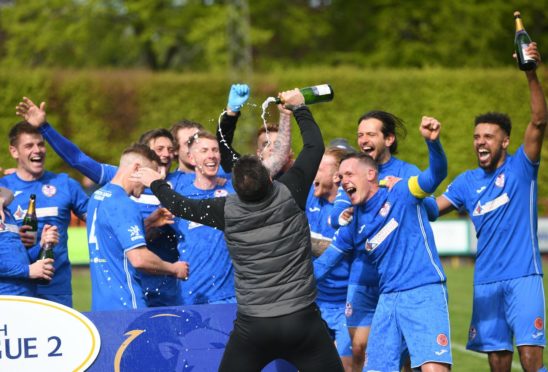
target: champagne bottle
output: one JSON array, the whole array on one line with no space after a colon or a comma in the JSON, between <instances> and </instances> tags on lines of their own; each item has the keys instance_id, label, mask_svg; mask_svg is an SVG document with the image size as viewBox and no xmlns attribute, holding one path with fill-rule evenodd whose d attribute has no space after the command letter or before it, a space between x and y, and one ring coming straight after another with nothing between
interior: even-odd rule
<instances>
[{"instance_id":1,"label":"champagne bottle","mask_svg":"<svg viewBox=\"0 0 548 372\"><path fill-rule=\"evenodd\" d=\"M34 240L34 244L36 244L38 229L38 220L36 214L36 195L31 193L29 204L25 215L22 224L27 225L31 227L31 229L26 231L26 234L31 235Z\"/></svg>"},{"instance_id":2,"label":"champagne bottle","mask_svg":"<svg viewBox=\"0 0 548 372\"><path fill-rule=\"evenodd\" d=\"M515 50L517 58L519 68L524 71L531 70L535 68L537 64L535 60L525 52L525 48L532 42L531 39L525 30L521 16L519 10L514 12L516 30L515 37Z\"/></svg>"},{"instance_id":3,"label":"champagne bottle","mask_svg":"<svg viewBox=\"0 0 548 372\"><path fill-rule=\"evenodd\" d=\"M305 100L305 104L308 105L323 102L329 102L334 98L334 94L333 90L329 84L318 85L299 89L303 96ZM282 103L280 98L276 98L275 103L278 104Z\"/></svg>"},{"instance_id":4,"label":"champagne bottle","mask_svg":"<svg viewBox=\"0 0 548 372\"><path fill-rule=\"evenodd\" d=\"M54 245L50 243L46 243L44 247L42 247L40 251L38 256L38 260L43 260L49 258L54 259L53 246ZM38 279L37 282L39 284L46 285L50 283L50 280L44 279Z\"/></svg>"}]
</instances>

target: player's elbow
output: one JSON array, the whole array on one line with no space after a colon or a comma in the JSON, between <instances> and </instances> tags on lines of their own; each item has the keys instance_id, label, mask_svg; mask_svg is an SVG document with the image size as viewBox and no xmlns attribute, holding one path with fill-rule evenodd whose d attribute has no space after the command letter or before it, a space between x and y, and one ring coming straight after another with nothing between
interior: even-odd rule
<instances>
[{"instance_id":1,"label":"player's elbow","mask_svg":"<svg viewBox=\"0 0 548 372\"><path fill-rule=\"evenodd\" d=\"M147 260L144 254L143 253L145 252L138 252L145 249L147 248L145 248L143 249L133 250L136 252L129 252L132 254L128 254L128 258L131 264L135 269L139 270L143 270L147 268Z\"/></svg>"}]
</instances>

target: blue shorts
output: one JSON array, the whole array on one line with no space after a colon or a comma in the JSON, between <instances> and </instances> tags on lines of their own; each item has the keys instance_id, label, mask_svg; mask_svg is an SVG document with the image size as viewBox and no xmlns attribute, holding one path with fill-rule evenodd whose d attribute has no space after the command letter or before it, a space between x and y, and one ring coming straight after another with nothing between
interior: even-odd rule
<instances>
[{"instance_id":1,"label":"blue shorts","mask_svg":"<svg viewBox=\"0 0 548 372\"><path fill-rule=\"evenodd\" d=\"M344 305L339 306L327 303L318 302L317 303L323 319L327 324L329 329L334 335L334 339L336 343L337 351L340 356L352 356L351 341L346 322L345 311Z\"/></svg>"},{"instance_id":2,"label":"blue shorts","mask_svg":"<svg viewBox=\"0 0 548 372\"><path fill-rule=\"evenodd\" d=\"M47 294L43 293L41 294L36 294L36 297L58 303L72 308L73 306L72 295L70 294Z\"/></svg>"},{"instance_id":3,"label":"blue shorts","mask_svg":"<svg viewBox=\"0 0 548 372\"><path fill-rule=\"evenodd\" d=\"M424 286L404 291L381 294L377 308L373 319L366 352L368 357L364 371L400 371L400 358L406 344L409 351L412 368L418 368L425 363L430 362L452 364L450 336L450 326L447 299L447 293L445 284L438 283Z\"/></svg>"},{"instance_id":4,"label":"blue shorts","mask_svg":"<svg viewBox=\"0 0 548 372\"><path fill-rule=\"evenodd\" d=\"M348 285L347 301L345 311L347 327L351 328L354 327L367 327L371 326L373 317L379 298L379 290L378 286Z\"/></svg>"},{"instance_id":5,"label":"blue shorts","mask_svg":"<svg viewBox=\"0 0 548 372\"><path fill-rule=\"evenodd\" d=\"M529 345L544 346L546 342L544 329L545 311L543 281L541 275L533 275L509 280L474 286L474 296L472 318L469 332L468 349L481 352L498 351L504 350L513 351L513 340L514 336L516 346Z\"/></svg>"}]
</instances>

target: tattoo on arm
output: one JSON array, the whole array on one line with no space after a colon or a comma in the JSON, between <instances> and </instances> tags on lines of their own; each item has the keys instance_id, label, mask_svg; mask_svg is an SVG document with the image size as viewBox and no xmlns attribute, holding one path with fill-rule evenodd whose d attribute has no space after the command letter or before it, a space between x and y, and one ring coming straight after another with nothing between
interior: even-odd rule
<instances>
[{"instance_id":1,"label":"tattoo on arm","mask_svg":"<svg viewBox=\"0 0 548 372\"><path fill-rule=\"evenodd\" d=\"M331 242L331 240L314 238L311 238L312 253L314 257L318 257L322 255L325 250L327 249Z\"/></svg>"},{"instance_id":2,"label":"tattoo on arm","mask_svg":"<svg viewBox=\"0 0 548 372\"><path fill-rule=\"evenodd\" d=\"M290 152L291 132L291 128L290 124L291 116L287 114L280 113L279 125L278 130L278 135L273 145L273 151L272 155L269 159L265 160L264 164L269 171L272 177L279 173L287 161Z\"/></svg>"}]
</instances>

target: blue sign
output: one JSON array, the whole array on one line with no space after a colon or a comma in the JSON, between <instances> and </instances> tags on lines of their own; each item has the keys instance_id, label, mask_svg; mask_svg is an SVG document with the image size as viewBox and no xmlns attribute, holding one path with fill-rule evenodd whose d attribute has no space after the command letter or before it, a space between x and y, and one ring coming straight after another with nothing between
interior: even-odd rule
<instances>
[{"instance_id":1,"label":"blue sign","mask_svg":"<svg viewBox=\"0 0 548 372\"><path fill-rule=\"evenodd\" d=\"M236 304L223 304L221 305L201 305L178 307L151 308L139 310L92 312L84 314L95 324L101 337L101 349L97 358L88 371L93 372L113 371L118 372L141 371L181 371L217 371L236 316ZM280 360L270 364L262 371L297 371L290 363Z\"/></svg>"}]
</instances>

